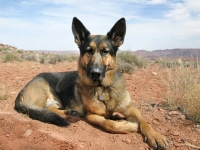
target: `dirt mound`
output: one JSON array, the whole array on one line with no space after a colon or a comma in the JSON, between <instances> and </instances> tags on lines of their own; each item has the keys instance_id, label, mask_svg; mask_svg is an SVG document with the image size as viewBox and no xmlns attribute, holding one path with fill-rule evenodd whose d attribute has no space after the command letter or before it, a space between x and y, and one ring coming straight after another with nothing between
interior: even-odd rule
<instances>
[{"instance_id":1,"label":"dirt mound","mask_svg":"<svg viewBox=\"0 0 200 150\"><path fill-rule=\"evenodd\" d=\"M86 120L76 117L67 117L70 123L69 127L60 127L33 120L26 116L18 113L13 110L15 98L24 85L37 74L41 72L47 72L68 71L77 69L77 62L72 62L58 63L54 65L45 64L41 64L33 62L15 62L11 63L0 63L0 84L4 85L7 91L8 96L7 100L0 100L0 150L19 150L24 149L31 150L35 149L40 150L62 150L67 149L78 150L82 149L87 150L93 150L98 149L111 150L138 149L136 150L150 149L148 145L143 142L143 138L139 133L123 134L114 134L108 133L95 126L88 124ZM155 67L152 67L147 69L138 71L131 75L125 74L127 84L127 88L137 108L139 108L142 113L147 120L153 127L155 129L168 137L171 142L170 149L174 150L177 149L198 149L200 145L200 131L197 125L186 119L185 115L177 111L170 111L161 107L165 99L165 87L160 76L162 71Z\"/></svg>"}]
</instances>

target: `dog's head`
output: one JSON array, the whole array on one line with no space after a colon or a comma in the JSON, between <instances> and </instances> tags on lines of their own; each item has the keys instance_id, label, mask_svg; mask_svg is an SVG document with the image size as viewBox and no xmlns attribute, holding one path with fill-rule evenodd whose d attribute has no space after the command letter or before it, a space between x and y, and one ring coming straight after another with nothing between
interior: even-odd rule
<instances>
[{"instance_id":1,"label":"dog's head","mask_svg":"<svg viewBox=\"0 0 200 150\"><path fill-rule=\"evenodd\" d=\"M78 46L80 50L79 67L79 69L83 69L82 70L81 74L84 74L89 80L101 82L105 77L107 72L114 70L116 71L117 67L116 58L116 53L118 49L118 47L122 45L123 44L126 31L126 22L124 18L122 18L116 22L114 26L111 29L106 35L91 35L89 31L86 28L81 21L74 17L73 19L72 26L72 30L74 37L75 42Z\"/></svg>"}]
</instances>

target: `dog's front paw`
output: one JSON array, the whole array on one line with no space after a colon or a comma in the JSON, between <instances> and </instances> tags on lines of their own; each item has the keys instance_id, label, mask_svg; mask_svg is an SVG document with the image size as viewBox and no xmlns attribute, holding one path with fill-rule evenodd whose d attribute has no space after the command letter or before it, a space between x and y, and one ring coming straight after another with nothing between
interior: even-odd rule
<instances>
[{"instance_id":1,"label":"dog's front paw","mask_svg":"<svg viewBox=\"0 0 200 150\"><path fill-rule=\"evenodd\" d=\"M152 131L151 134L147 134L149 135L145 137L145 141L154 149L165 150L163 149L168 149L169 147L169 140L164 136L158 133L159 132Z\"/></svg>"}]
</instances>

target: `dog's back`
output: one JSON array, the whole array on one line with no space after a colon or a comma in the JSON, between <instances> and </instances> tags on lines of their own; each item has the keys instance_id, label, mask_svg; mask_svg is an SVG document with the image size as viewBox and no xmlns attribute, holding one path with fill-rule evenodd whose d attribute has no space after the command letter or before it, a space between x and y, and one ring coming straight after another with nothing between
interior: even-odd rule
<instances>
[{"instance_id":1,"label":"dog's back","mask_svg":"<svg viewBox=\"0 0 200 150\"><path fill-rule=\"evenodd\" d=\"M55 124L61 126L65 126L68 124L64 118L59 115L61 114L69 114L69 110L60 110L55 113L49 109L55 107L60 109L64 109L68 108L69 109L74 106L74 103L80 103L79 98L78 100L78 95L75 95L77 91L75 85L78 74L75 70L71 72L48 73L43 73L39 74L32 80L21 90L16 99L14 109L19 112L22 113L26 114L33 119L39 120L45 122Z\"/></svg>"}]
</instances>

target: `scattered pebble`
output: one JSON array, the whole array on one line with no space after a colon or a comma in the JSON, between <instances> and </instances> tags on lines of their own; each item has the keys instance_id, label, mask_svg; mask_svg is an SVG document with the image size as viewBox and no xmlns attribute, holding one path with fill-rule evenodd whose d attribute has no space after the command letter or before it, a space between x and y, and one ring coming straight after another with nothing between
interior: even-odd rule
<instances>
[{"instance_id":1,"label":"scattered pebble","mask_svg":"<svg viewBox=\"0 0 200 150\"><path fill-rule=\"evenodd\" d=\"M153 124L158 125L160 124L158 120L154 119L152 122Z\"/></svg>"},{"instance_id":2,"label":"scattered pebble","mask_svg":"<svg viewBox=\"0 0 200 150\"><path fill-rule=\"evenodd\" d=\"M157 73L156 72L152 72L153 75L157 75Z\"/></svg>"},{"instance_id":3,"label":"scattered pebble","mask_svg":"<svg viewBox=\"0 0 200 150\"><path fill-rule=\"evenodd\" d=\"M185 115L181 115L180 118L181 120L185 120L186 118L186 116Z\"/></svg>"},{"instance_id":4,"label":"scattered pebble","mask_svg":"<svg viewBox=\"0 0 200 150\"><path fill-rule=\"evenodd\" d=\"M177 131L171 131L171 134L175 136L178 136L179 134L179 132Z\"/></svg>"},{"instance_id":5,"label":"scattered pebble","mask_svg":"<svg viewBox=\"0 0 200 150\"><path fill-rule=\"evenodd\" d=\"M10 135L8 134L6 134L6 137L10 137Z\"/></svg>"},{"instance_id":6,"label":"scattered pebble","mask_svg":"<svg viewBox=\"0 0 200 150\"><path fill-rule=\"evenodd\" d=\"M200 132L200 125L197 125L197 128Z\"/></svg>"},{"instance_id":7,"label":"scattered pebble","mask_svg":"<svg viewBox=\"0 0 200 150\"><path fill-rule=\"evenodd\" d=\"M130 144L132 141L129 139L122 139L122 141L128 144Z\"/></svg>"},{"instance_id":8,"label":"scattered pebble","mask_svg":"<svg viewBox=\"0 0 200 150\"><path fill-rule=\"evenodd\" d=\"M23 137L27 137L31 135L32 134L32 130L27 130L23 135Z\"/></svg>"},{"instance_id":9,"label":"scattered pebble","mask_svg":"<svg viewBox=\"0 0 200 150\"><path fill-rule=\"evenodd\" d=\"M168 115L164 116L167 118L165 119L171 120L171 117Z\"/></svg>"},{"instance_id":10,"label":"scattered pebble","mask_svg":"<svg viewBox=\"0 0 200 150\"><path fill-rule=\"evenodd\" d=\"M15 94L17 92L14 91L12 92L9 93L11 94Z\"/></svg>"},{"instance_id":11,"label":"scattered pebble","mask_svg":"<svg viewBox=\"0 0 200 150\"><path fill-rule=\"evenodd\" d=\"M171 111L167 114L172 115L180 115L180 112L178 111Z\"/></svg>"}]
</instances>

